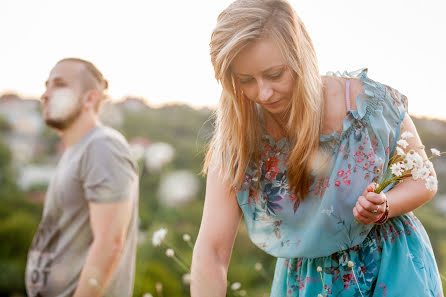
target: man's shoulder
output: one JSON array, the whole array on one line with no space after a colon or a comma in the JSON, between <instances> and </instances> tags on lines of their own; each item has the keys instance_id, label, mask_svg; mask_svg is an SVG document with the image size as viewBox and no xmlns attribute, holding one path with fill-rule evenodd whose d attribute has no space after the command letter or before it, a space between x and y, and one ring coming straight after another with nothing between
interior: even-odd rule
<instances>
[{"instance_id":1,"label":"man's shoulder","mask_svg":"<svg viewBox=\"0 0 446 297\"><path fill-rule=\"evenodd\" d=\"M128 148L129 146L127 141L125 137L118 131L110 127L101 125L96 127L95 130L87 143L87 147L95 146L100 145L105 145L118 146Z\"/></svg>"}]
</instances>

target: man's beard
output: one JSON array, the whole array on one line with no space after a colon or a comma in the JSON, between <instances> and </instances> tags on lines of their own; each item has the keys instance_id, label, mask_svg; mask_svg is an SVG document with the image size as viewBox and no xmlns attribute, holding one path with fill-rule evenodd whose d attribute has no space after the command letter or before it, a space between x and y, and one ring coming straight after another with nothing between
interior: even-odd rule
<instances>
[{"instance_id":1,"label":"man's beard","mask_svg":"<svg viewBox=\"0 0 446 297\"><path fill-rule=\"evenodd\" d=\"M45 121L48 126L62 131L70 127L73 123L81 114L81 109L80 98L77 98L74 92L67 88L63 88L55 91L49 101L48 106L48 111L45 117Z\"/></svg>"}]
</instances>

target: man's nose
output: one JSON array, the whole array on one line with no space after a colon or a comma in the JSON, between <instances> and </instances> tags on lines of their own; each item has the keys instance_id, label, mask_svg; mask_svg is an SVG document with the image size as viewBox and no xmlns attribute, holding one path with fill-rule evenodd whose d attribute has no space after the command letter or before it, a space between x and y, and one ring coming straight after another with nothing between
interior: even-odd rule
<instances>
[{"instance_id":1,"label":"man's nose","mask_svg":"<svg viewBox=\"0 0 446 297\"><path fill-rule=\"evenodd\" d=\"M270 83L266 81L262 80L258 82L258 100L262 102L267 102L271 97L273 93L273 91Z\"/></svg>"},{"instance_id":2,"label":"man's nose","mask_svg":"<svg viewBox=\"0 0 446 297\"><path fill-rule=\"evenodd\" d=\"M43 103L47 102L49 98L49 91L47 88L44 93L40 96L40 101Z\"/></svg>"}]
</instances>

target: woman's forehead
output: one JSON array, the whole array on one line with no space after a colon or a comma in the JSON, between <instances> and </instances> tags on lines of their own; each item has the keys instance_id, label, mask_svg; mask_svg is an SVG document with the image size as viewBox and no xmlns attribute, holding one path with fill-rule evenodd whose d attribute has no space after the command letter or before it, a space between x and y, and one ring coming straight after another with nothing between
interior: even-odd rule
<instances>
[{"instance_id":1,"label":"woman's forehead","mask_svg":"<svg viewBox=\"0 0 446 297\"><path fill-rule=\"evenodd\" d=\"M272 68L286 64L286 62L278 45L273 40L269 39L260 39L244 48L237 56L234 60L232 64L233 71L238 74L242 75L244 74L248 75L252 75L258 73L264 72Z\"/></svg>"}]
</instances>

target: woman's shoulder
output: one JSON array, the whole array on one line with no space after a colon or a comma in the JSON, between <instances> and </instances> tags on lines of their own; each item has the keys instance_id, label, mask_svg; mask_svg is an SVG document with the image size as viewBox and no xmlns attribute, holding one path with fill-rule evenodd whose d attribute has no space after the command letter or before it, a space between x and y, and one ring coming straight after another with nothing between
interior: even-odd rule
<instances>
[{"instance_id":1,"label":"woman's shoulder","mask_svg":"<svg viewBox=\"0 0 446 297\"><path fill-rule=\"evenodd\" d=\"M395 118L397 121L407 110L407 97L396 89L385 84L383 84L368 77L368 69L364 68L359 70L350 72L329 72L322 78L324 89L324 115L323 134L328 134L335 130L339 132L343 130L344 119L350 115L359 120L364 120L368 122L371 115L379 115L389 119Z\"/></svg>"}]
</instances>

